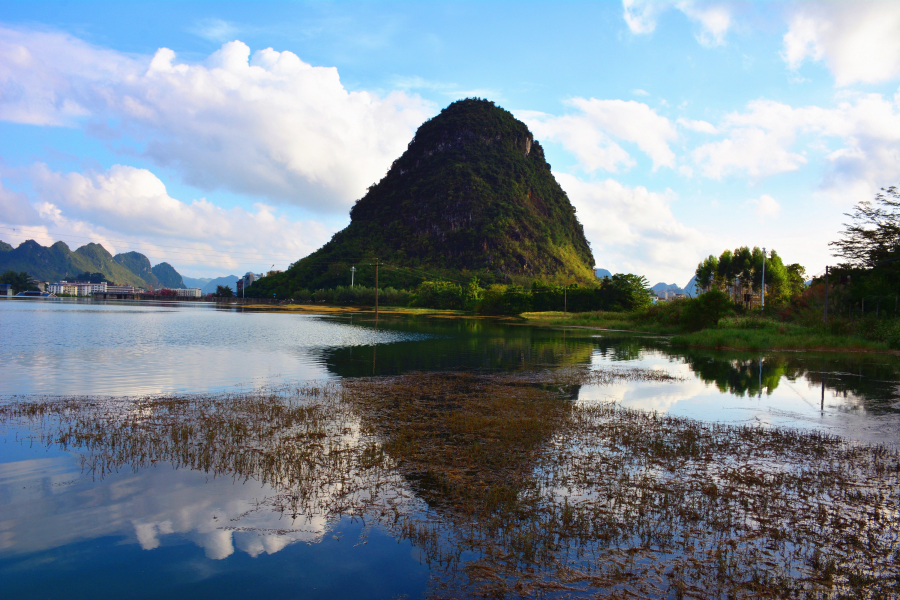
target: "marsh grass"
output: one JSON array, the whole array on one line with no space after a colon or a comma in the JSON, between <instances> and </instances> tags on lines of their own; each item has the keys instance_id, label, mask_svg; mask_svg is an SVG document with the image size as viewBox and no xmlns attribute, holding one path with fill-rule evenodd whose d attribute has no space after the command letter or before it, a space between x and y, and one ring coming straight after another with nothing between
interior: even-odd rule
<instances>
[{"instance_id":1,"label":"marsh grass","mask_svg":"<svg viewBox=\"0 0 900 600\"><path fill-rule=\"evenodd\" d=\"M162 464L270 483L278 493L262 499L254 509L373 520L421 549L435 576L434 596L520 597L779 598L896 597L900 591L900 534L897 450L888 447L857 444L819 432L712 424L626 409L610 403L574 403L580 385L636 380L662 386L675 379L662 371L561 369L533 373L490 375L437 373L313 383L247 393L122 399L82 398L20 399L0 406L0 422L28 426L37 441L82 453L85 469L97 478L121 468L140 469Z\"/></svg>"},{"instance_id":2,"label":"marsh grass","mask_svg":"<svg viewBox=\"0 0 900 600\"><path fill-rule=\"evenodd\" d=\"M723 348L749 350L779 349L790 350L822 350L826 349L849 350L886 351L890 349L888 343L829 331L824 326L812 327L802 324L786 322L764 317L738 317L724 318L717 328L707 329L673 336L671 340L674 346L700 347L721 349Z\"/></svg>"}]
</instances>

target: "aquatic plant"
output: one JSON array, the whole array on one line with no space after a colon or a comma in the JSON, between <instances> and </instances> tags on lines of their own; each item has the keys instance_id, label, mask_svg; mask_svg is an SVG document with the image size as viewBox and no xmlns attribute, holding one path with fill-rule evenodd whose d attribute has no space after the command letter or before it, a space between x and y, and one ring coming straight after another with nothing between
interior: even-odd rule
<instances>
[{"instance_id":1,"label":"aquatic plant","mask_svg":"<svg viewBox=\"0 0 900 600\"><path fill-rule=\"evenodd\" d=\"M896 597L900 578L900 456L895 448L854 443L821 432L715 424L626 409L611 403L577 403L578 386L639 379L663 386L676 379L663 371L566 369L506 374L436 373L318 382L238 393L127 398L73 398L13 399L0 406L0 423L26 425L36 440L82 453L86 472L98 478L118 468L187 467L218 475L269 482L278 493L260 500L253 510L365 518L418 545L432 569L435 596L654 597L745 598L756 597Z\"/></svg>"}]
</instances>

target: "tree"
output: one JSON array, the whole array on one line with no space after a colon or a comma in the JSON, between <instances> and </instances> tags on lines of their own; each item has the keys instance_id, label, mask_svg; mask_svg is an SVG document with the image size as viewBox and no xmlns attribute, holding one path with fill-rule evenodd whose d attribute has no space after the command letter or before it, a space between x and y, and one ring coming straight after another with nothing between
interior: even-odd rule
<instances>
[{"instance_id":1,"label":"tree","mask_svg":"<svg viewBox=\"0 0 900 600\"><path fill-rule=\"evenodd\" d=\"M706 291L715 290L727 291L729 287L739 285L741 291L745 293L749 291L761 292L763 280L763 265L765 264L766 299L777 304L787 302L801 293L805 287L803 279L806 271L798 263L785 267L781 258L774 249L764 252L761 248L743 246L733 250L725 250L718 259L711 255L698 264L695 274L697 285Z\"/></svg>"},{"instance_id":2,"label":"tree","mask_svg":"<svg viewBox=\"0 0 900 600\"><path fill-rule=\"evenodd\" d=\"M0 283L12 285L13 293L16 294L20 292L37 290L30 275L26 272L17 272L10 270L8 270L0 275Z\"/></svg>"},{"instance_id":3,"label":"tree","mask_svg":"<svg viewBox=\"0 0 900 600\"><path fill-rule=\"evenodd\" d=\"M102 283L107 278L101 273L97 272L93 273L89 272L85 272L78 275L75 279L77 281L87 281L91 283Z\"/></svg>"},{"instance_id":4,"label":"tree","mask_svg":"<svg viewBox=\"0 0 900 600\"><path fill-rule=\"evenodd\" d=\"M719 260L714 255L710 255L699 264L695 272L696 279L695 282L696 287L708 292L717 276Z\"/></svg>"},{"instance_id":5,"label":"tree","mask_svg":"<svg viewBox=\"0 0 900 600\"><path fill-rule=\"evenodd\" d=\"M900 257L900 190L894 185L876 194L874 202L862 201L856 205L851 213L845 213L852 221L846 224L841 239L828 244L835 248L834 256L846 258L850 266L874 268L881 260Z\"/></svg>"},{"instance_id":6,"label":"tree","mask_svg":"<svg viewBox=\"0 0 900 600\"><path fill-rule=\"evenodd\" d=\"M214 296L219 297L225 297L229 298L234 296L234 293L230 286L226 286L218 285L214 294Z\"/></svg>"}]
</instances>

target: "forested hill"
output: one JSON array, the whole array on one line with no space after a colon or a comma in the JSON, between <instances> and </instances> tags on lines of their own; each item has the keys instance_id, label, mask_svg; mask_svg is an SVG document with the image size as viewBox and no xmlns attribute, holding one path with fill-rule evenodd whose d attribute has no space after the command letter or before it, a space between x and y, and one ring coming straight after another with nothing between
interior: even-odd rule
<instances>
[{"instance_id":1,"label":"forested hill","mask_svg":"<svg viewBox=\"0 0 900 600\"><path fill-rule=\"evenodd\" d=\"M350 267L358 267L356 282L373 286L375 258L386 265L380 272L380 284L406 288L436 274L458 280L476 275L484 281L507 283L536 278L592 282L593 256L570 201L551 173L542 148L525 125L507 111L486 100L470 99L454 103L420 127L404 154L396 160L384 178L350 209L351 223L322 248L292 265L286 272L265 278L252 286L255 295L292 294L294 290L350 284Z\"/></svg>"},{"instance_id":2,"label":"forested hill","mask_svg":"<svg viewBox=\"0 0 900 600\"><path fill-rule=\"evenodd\" d=\"M0 240L0 273L9 270L28 273L35 280L52 282L74 278L83 273L101 273L108 282L147 288L153 286L184 287L181 276L167 263L161 263L151 268L149 258L137 252L130 252L113 256L101 244L89 243L73 251L63 242L58 242L46 248L33 240L28 240L13 248Z\"/></svg>"}]
</instances>

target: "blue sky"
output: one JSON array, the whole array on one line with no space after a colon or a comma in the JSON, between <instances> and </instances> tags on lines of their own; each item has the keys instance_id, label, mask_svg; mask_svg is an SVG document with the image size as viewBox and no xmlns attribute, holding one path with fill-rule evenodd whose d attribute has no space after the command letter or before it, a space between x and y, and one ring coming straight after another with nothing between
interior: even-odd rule
<instances>
[{"instance_id":1,"label":"blue sky","mask_svg":"<svg viewBox=\"0 0 900 600\"><path fill-rule=\"evenodd\" d=\"M486 96L524 120L544 145L555 174L577 209L600 267L684 285L703 256L741 245L766 246L815 273L836 262L828 248L855 202L872 198L879 188L900 183L900 3L880 2L627 2L151 2L0 2L0 239L15 244L31 237L45 244L61 238L73 247L95 240L114 252L138 250L191 276L212 276L285 266L319 247L348 222L347 210L404 150L418 125L457 98Z\"/></svg>"}]
</instances>

